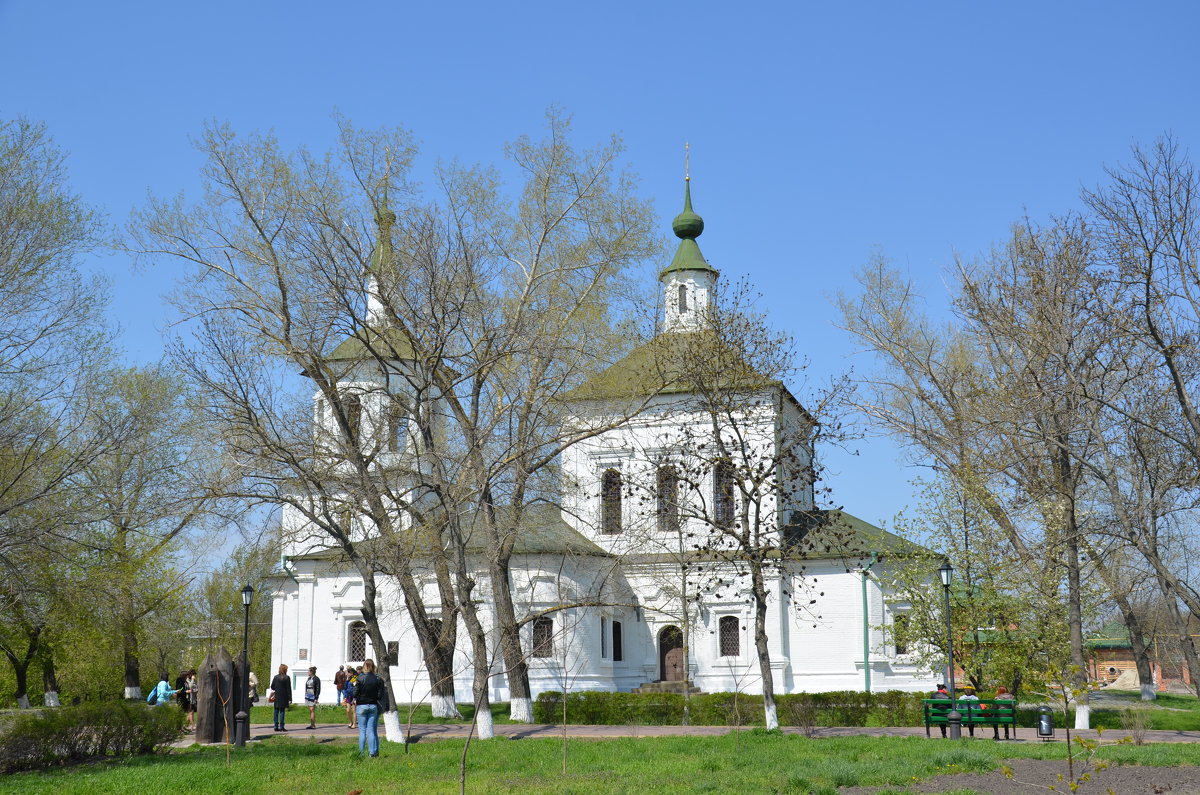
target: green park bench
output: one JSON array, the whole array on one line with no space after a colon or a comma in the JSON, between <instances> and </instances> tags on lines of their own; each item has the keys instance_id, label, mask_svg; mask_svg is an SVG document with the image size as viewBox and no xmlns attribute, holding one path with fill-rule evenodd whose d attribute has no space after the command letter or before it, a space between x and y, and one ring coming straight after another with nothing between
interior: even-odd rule
<instances>
[{"instance_id":1,"label":"green park bench","mask_svg":"<svg viewBox=\"0 0 1200 795\"><path fill-rule=\"evenodd\" d=\"M978 701L969 700L957 702L957 708L962 718L961 725L969 729L975 726L992 726L997 737L1000 725L1006 727L1012 726L1012 737L1016 739L1016 727L1017 705L1015 700L982 699ZM927 737L931 736L930 731L931 726L943 727L949 724L948 716L953 704L949 699L923 699L924 720Z\"/></svg>"}]
</instances>

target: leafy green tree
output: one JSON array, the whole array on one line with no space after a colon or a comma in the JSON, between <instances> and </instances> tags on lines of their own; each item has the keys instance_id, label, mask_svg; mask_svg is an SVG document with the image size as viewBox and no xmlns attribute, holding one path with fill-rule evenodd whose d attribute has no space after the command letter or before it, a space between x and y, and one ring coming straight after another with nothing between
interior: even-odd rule
<instances>
[{"instance_id":1,"label":"leafy green tree","mask_svg":"<svg viewBox=\"0 0 1200 795\"><path fill-rule=\"evenodd\" d=\"M121 639L126 698L141 698L143 644L154 649L154 677L164 666L173 667L182 638L183 596L195 575L196 563L185 556L185 539L220 526L225 519L220 461L196 420L182 382L162 367L150 367L111 372L108 390L92 421L103 427L123 427L127 429L117 445L105 455L92 460L78 477L78 487L88 496L87 521L76 539L106 576L94 581L106 613L106 622Z\"/></svg>"}]
</instances>

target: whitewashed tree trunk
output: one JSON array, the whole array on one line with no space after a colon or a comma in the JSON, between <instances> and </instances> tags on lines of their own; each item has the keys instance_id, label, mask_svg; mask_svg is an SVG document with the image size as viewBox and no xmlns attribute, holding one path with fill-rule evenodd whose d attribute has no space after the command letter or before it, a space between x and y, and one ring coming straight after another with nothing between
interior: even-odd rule
<instances>
[{"instance_id":1,"label":"whitewashed tree trunk","mask_svg":"<svg viewBox=\"0 0 1200 795\"><path fill-rule=\"evenodd\" d=\"M436 718L448 718L461 719L462 716L457 707L454 697L449 695L441 695L433 694L430 699L432 715Z\"/></svg>"},{"instance_id":2,"label":"whitewashed tree trunk","mask_svg":"<svg viewBox=\"0 0 1200 795\"><path fill-rule=\"evenodd\" d=\"M477 716L476 721L477 732L480 739L486 740L494 738L495 735L494 730L493 717L490 710L481 710Z\"/></svg>"},{"instance_id":3,"label":"whitewashed tree trunk","mask_svg":"<svg viewBox=\"0 0 1200 795\"><path fill-rule=\"evenodd\" d=\"M1086 730L1090 728L1090 705L1076 702L1075 730Z\"/></svg>"},{"instance_id":4,"label":"whitewashed tree trunk","mask_svg":"<svg viewBox=\"0 0 1200 795\"><path fill-rule=\"evenodd\" d=\"M1143 683L1140 685L1141 701L1152 701L1156 700L1156 692L1153 683Z\"/></svg>"},{"instance_id":5,"label":"whitewashed tree trunk","mask_svg":"<svg viewBox=\"0 0 1200 795\"><path fill-rule=\"evenodd\" d=\"M23 695L18 698L18 709L29 709L31 705L29 701L28 695Z\"/></svg>"},{"instance_id":6,"label":"whitewashed tree trunk","mask_svg":"<svg viewBox=\"0 0 1200 795\"><path fill-rule=\"evenodd\" d=\"M403 744L406 740L399 718L399 711L392 709L384 713L383 720L385 731L385 739L390 742Z\"/></svg>"},{"instance_id":7,"label":"whitewashed tree trunk","mask_svg":"<svg viewBox=\"0 0 1200 795\"><path fill-rule=\"evenodd\" d=\"M528 698L514 698L510 700L510 719L515 722L533 723L532 700Z\"/></svg>"},{"instance_id":8,"label":"whitewashed tree trunk","mask_svg":"<svg viewBox=\"0 0 1200 795\"><path fill-rule=\"evenodd\" d=\"M59 695L57 691L46 691L44 695L44 705L47 707L57 707L61 706Z\"/></svg>"},{"instance_id":9,"label":"whitewashed tree trunk","mask_svg":"<svg viewBox=\"0 0 1200 795\"><path fill-rule=\"evenodd\" d=\"M140 686L126 686L124 689L125 699L129 700L142 699L143 695Z\"/></svg>"},{"instance_id":10,"label":"whitewashed tree trunk","mask_svg":"<svg viewBox=\"0 0 1200 795\"><path fill-rule=\"evenodd\" d=\"M779 728L776 705L774 703L764 704L765 727L767 731L776 730Z\"/></svg>"}]
</instances>

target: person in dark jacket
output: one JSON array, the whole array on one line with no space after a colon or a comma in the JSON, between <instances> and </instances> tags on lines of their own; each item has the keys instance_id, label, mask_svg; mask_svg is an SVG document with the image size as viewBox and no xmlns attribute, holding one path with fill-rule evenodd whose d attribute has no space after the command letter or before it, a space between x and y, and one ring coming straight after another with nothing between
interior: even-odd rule
<instances>
[{"instance_id":1,"label":"person in dark jacket","mask_svg":"<svg viewBox=\"0 0 1200 795\"><path fill-rule=\"evenodd\" d=\"M271 686L272 692L270 698L274 706L274 731L287 731L285 726L286 712L292 701L292 692L291 681L287 674L288 668L287 664L280 664L278 674L272 679Z\"/></svg>"},{"instance_id":2,"label":"person in dark jacket","mask_svg":"<svg viewBox=\"0 0 1200 795\"><path fill-rule=\"evenodd\" d=\"M337 705L340 706L343 704L344 688L347 677L345 666L339 666L339 670L334 676L333 682L337 693Z\"/></svg>"},{"instance_id":3,"label":"person in dark jacket","mask_svg":"<svg viewBox=\"0 0 1200 795\"><path fill-rule=\"evenodd\" d=\"M374 660L368 659L363 662L364 671L358 678L355 695L357 720L359 728L359 750L361 754L366 747L371 757L377 757L379 753L377 730L379 715L389 707L385 684L382 679L375 674Z\"/></svg>"},{"instance_id":4,"label":"person in dark jacket","mask_svg":"<svg viewBox=\"0 0 1200 795\"><path fill-rule=\"evenodd\" d=\"M310 723L307 728L311 730L316 728L315 720L316 714L316 708L318 703L321 689L321 680L316 674L317 668L313 666L308 669L308 677L305 684L305 702L308 707L310 716Z\"/></svg>"}]
</instances>

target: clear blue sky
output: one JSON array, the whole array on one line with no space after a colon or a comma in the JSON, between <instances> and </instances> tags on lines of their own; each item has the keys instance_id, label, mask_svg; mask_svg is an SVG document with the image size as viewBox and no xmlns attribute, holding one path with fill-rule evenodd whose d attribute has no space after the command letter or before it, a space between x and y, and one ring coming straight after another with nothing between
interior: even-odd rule
<instances>
[{"instance_id":1,"label":"clear blue sky","mask_svg":"<svg viewBox=\"0 0 1200 795\"><path fill-rule=\"evenodd\" d=\"M834 324L833 294L853 287L852 274L877 247L912 272L939 309L944 269L955 250L973 256L1004 237L1012 220L1076 208L1079 187L1101 180L1103 166L1126 159L1130 144L1170 131L1200 154L1199 4L1192 2L811 2L403 3L240 0L187 3L0 0L0 116L43 120L69 156L74 188L120 224L147 193L196 192L199 157L189 143L207 119L228 121L241 130L273 128L285 143L324 149L334 141L334 109L363 127L401 124L416 132L426 157L498 162L504 141L539 130L545 107L554 102L574 113L581 143L622 133L645 195L654 198L665 228L681 203L683 141L691 141L694 203L707 222L701 248L725 278L751 277L776 324L794 333L817 375L872 367ZM916 474L886 441L866 440L856 457L827 455L838 500L867 520L885 520L912 501L908 481ZM133 274L125 257L99 254L88 262L113 278L113 313L131 361L153 360L161 354L162 300L174 277L167 270Z\"/></svg>"}]
</instances>

